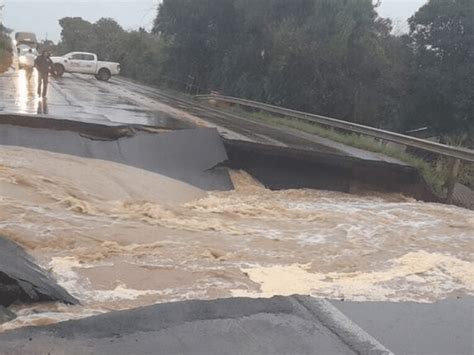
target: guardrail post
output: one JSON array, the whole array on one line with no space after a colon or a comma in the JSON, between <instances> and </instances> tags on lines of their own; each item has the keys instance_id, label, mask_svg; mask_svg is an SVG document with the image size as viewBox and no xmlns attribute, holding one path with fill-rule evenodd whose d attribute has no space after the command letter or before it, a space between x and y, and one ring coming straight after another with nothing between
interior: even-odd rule
<instances>
[{"instance_id":1,"label":"guardrail post","mask_svg":"<svg viewBox=\"0 0 474 355\"><path fill-rule=\"evenodd\" d=\"M451 159L450 164L450 174L447 183L447 188L448 188L446 201L448 204L452 204L455 187L460 170L461 166L461 162L460 159Z\"/></svg>"}]
</instances>

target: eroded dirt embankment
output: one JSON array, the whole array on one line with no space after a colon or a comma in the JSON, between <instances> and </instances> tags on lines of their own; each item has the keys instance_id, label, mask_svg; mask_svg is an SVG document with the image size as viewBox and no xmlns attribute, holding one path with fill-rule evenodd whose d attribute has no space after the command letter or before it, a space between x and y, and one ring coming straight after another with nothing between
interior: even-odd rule
<instances>
[{"instance_id":1,"label":"eroded dirt embankment","mask_svg":"<svg viewBox=\"0 0 474 355\"><path fill-rule=\"evenodd\" d=\"M473 239L474 217L471 211L443 205L418 202L398 194L385 193L358 195L305 189L270 191L244 172L231 172L234 191L208 192L180 181L162 175L109 161L90 159L16 147L0 147L0 234L20 244L56 276L62 286L83 304L73 307L54 304L11 308L21 316L17 320L4 324L2 329L9 329L27 324L43 324L100 313L162 302L190 299L210 299L244 295L257 296L300 293L323 297L351 300L409 300L427 302L474 293Z\"/></svg>"}]
</instances>

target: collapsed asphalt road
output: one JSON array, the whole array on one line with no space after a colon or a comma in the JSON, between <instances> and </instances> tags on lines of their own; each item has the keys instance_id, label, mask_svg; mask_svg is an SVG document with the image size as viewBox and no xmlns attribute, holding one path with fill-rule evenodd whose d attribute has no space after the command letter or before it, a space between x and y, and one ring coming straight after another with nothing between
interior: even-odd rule
<instances>
[{"instance_id":1,"label":"collapsed asphalt road","mask_svg":"<svg viewBox=\"0 0 474 355\"><path fill-rule=\"evenodd\" d=\"M80 75L67 75L62 78L51 80L51 89L47 103L37 99L33 91L35 79L29 84L22 71L12 70L0 77L0 86L6 89L0 92L0 111L4 123L9 112L45 117L45 112L50 117L105 126L128 125L142 125L164 130L181 130L199 127L215 128L225 140L227 153L230 157L229 166L235 169L243 169L258 177L264 185L272 189L293 188L316 188L347 192L359 191L361 187L368 185L377 190L399 192L426 201L439 200L427 188L415 169L388 157L352 148L295 130L271 127L251 121L216 112L208 108L202 108L196 103L190 104L178 97L171 97L158 90L117 77L107 83L100 82L90 76ZM134 139L133 160L120 157L121 152L131 152L124 144L123 150L105 148L116 143L91 142L85 138L68 138L64 131L56 134L64 137L63 142L69 141L71 146L55 143L51 139L32 140L27 128L16 129L17 135L12 131L8 135L3 132L3 143L122 162L127 161L131 165L150 170L150 166L161 166L153 163L164 162L160 157L164 151L181 151L178 155L172 154L174 160L181 156L182 165L179 170L196 165L191 151L200 151L198 160L209 159L207 170L223 162L222 149L212 152L213 143L203 140L190 139L185 148L181 149L186 133L180 133L181 138L173 142L173 138L162 139L162 144L137 144L138 137ZM51 123L44 125L35 124L31 120L26 124L22 124L28 117L16 119L12 117L8 122L32 128L53 128ZM209 190L220 184L219 190L232 186L216 176L221 181L208 185ZM167 170L167 176L181 178L182 174L177 174L166 168L151 170L161 173ZM193 181L183 179L201 188L203 180L195 177ZM154 135L140 133L143 141ZM202 173L218 175L223 173L216 170ZM302 149L314 156L297 159L305 154ZM68 130L81 132L74 126ZM94 134L86 134L85 137L94 138ZM40 134L47 137L48 131ZM171 144L167 149L163 144ZM208 159L206 155L217 157ZM216 134L210 140L216 140ZM47 113L43 106L48 106ZM123 139L125 143L131 140ZM215 164L209 165L212 160Z\"/></svg>"},{"instance_id":2,"label":"collapsed asphalt road","mask_svg":"<svg viewBox=\"0 0 474 355\"><path fill-rule=\"evenodd\" d=\"M48 101L39 100L34 94L35 78L31 83L27 82L24 72L13 69L0 77L0 113L24 113L44 116L49 115L78 121L91 122L108 125L118 123L148 125L170 129L192 128L197 125L216 129L223 138L232 141L236 140L276 147L301 149L326 154L357 158L365 162L388 163L402 170L408 168L405 163L381 154L369 152L290 128L272 127L243 117L217 111L207 106L201 105L175 93L171 95L160 90L119 77L114 77L109 83L100 82L91 76L66 74L63 78L52 79ZM474 192L458 184L455 189L453 201L455 205L473 209L474 204ZM426 201L437 201L440 199L429 192L415 193L408 188L394 189ZM383 184L384 177L375 176L369 183L380 182L385 188L398 179L394 175L389 184ZM419 176L411 180L410 184L419 184ZM364 170L362 176L370 176L370 172Z\"/></svg>"},{"instance_id":3,"label":"collapsed asphalt road","mask_svg":"<svg viewBox=\"0 0 474 355\"><path fill-rule=\"evenodd\" d=\"M227 160L227 156L222 141L215 130L206 128L187 129L172 131L156 131L148 132L144 127L135 129L127 126L108 126L85 124L79 127L70 124L66 121L60 122L53 128L54 124L45 120L36 122L27 117L14 117L9 124L0 123L0 144L8 146L17 146L38 149L88 158L112 161L161 174L190 184L206 190L229 190L233 188L227 172L215 167Z\"/></svg>"}]
</instances>

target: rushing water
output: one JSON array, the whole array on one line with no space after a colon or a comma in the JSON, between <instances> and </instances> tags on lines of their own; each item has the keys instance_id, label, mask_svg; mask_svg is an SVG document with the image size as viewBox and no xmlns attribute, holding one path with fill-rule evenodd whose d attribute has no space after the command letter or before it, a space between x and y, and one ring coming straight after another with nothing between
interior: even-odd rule
<instances>
[{"instance_id":1,"label":"rushing water","mask_svg":"<svg viewBox=\"0 0 474 355\"><path fill-rule=\"evenodd\" d=\"M232 172L236 191L207 193L180 182L155 174L118 164L19 148L3 147L0 153L0 233L23 246L44 267L52 271L61 285L81 301L82 305L71 307L55 304L12 307L21 317L2 326L3 330L31 324L44 324L106 312L163 302L191 299L210 299L235 296L268 297L274 295L305 294L336 299L377 301L381 300L431 302L446 298L474 294L474 215L472 211L444 205L421 203L400 195L384 194L351 195L333 192L309 190L268 191L243 172Z\"/></svg>"}]
</instances>

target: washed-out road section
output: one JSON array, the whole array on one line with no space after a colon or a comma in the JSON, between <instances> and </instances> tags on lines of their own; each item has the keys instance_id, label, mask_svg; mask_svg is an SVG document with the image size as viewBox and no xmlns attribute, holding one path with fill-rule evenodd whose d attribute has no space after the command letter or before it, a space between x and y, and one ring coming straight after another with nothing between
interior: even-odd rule
<instances>
[{"instance_id":1,"label":"washed-out road section","mask_svg":"<svg viewBox=\"0 0 474 355\"><path fill-rule=\"evenodd\" d=\"M28 82L23 71L12 70L0 77L0 113L2 122L15 120L7 114L28 115L16 121L29 120L28 127L32 127L31 117L68 120L73 124L84 123L106 126L131 125L147 126L154 130L184 130L198 127L215 129L223 139L229 160L228 165L233 169L245 170L257 177L266 186L272 189L293 188L315 188L346 192L356 192L368 187L376 190L399 192L427 201L437 201L436 197L429 191L415 169L389 157L352 148L312 135L287 128L272 127L241 117L237 117L194 103L177 95L170 95L157 89L117 77L106 83L98 81L93 76L67 75L58 79L52 79L48 100L39 99L35 93L36 77ZM67 149L51 149L33 144L29 134L24 140L13 134L2 144L11 144L65 153ZM166 148L149 146L159 155ZM105 158L94 148L95 158ZM112 144L88 143L86 145L103 146ZM150 151L143 153L144 146L140 146L141 153L149 157ZM178 139L173 147L182 145Z\"/></svg>"}]
</instances>

